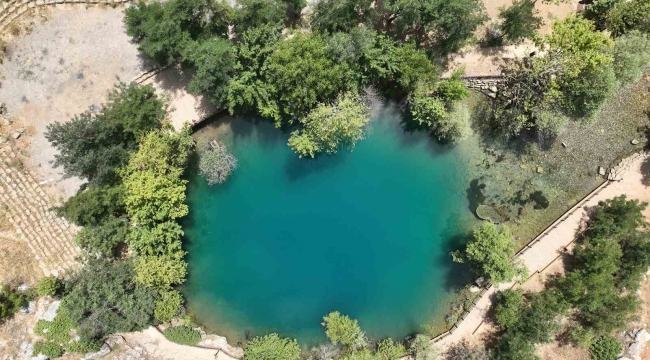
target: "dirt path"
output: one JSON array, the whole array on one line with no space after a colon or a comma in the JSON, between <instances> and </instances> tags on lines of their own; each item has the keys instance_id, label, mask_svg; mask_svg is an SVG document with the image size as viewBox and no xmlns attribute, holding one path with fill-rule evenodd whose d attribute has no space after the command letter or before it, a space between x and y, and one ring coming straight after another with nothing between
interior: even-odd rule
<instances>
[{"instance_id":1,"label":"dirt path","mask_svg":"<svg viewBox=\"0 0 650 360\"><path fill-rule=\"evenodd\" d=\"M613 181L603 184L593 197L589 196L586 201L580 203L569 211L562 221L552 224L548 231L538 237L539 241L535 243L520 256L528 268L529 274L533 275L544 270L558 258L573 241L577 232L587 218L586 208L594 207L601 201L625 194L630 199L637 199L641 201L650 201L650 192L648 188L650 184L650 154L643 153L627 160L616 176L621 181ZM512 287L513 283L501 284L498 288L492 287L478 300L476 305L452 333L436 342L436 346L443 351L450 345L458 342L464 338L472 339L485 332L490 325L484 322L486 315L492 304L493 295L498 291ZM538 287L539 277L533 276L522 286ZM644 211L645 217L650 218L650 208Z\"/></svg>"}]
</instances>

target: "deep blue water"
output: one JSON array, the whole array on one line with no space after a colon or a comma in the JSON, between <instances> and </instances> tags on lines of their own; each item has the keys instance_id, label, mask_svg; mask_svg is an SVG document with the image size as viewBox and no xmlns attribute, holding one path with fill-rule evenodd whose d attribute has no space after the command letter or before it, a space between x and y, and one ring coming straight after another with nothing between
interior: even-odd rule
<instances>
[{"instance_id":1,"label":"deep blue water","mask_svg":"<svg viewBox=\"0 0 650 360\"><path fill-rule=\"evenodd\" d=\"M188 281L185 287L190 309L200 323L235 342L247 334L258 335L273 332L298 339L304 346L325 340L320 319L330 311L337 310L357 319L369 337L402 337L421 330L421 325L441 322L453 289L463 269L452 264L449 252L457 248L472 216L468 210L465 190L469 182L465 162L458 148L437 146L423 133L409 134L402 131L397 113L386 110L372 122L370 135L351 152L342 151L335 155L313 159L300 159L286 146L288 135L264 122L256 124L240 119L222 119L220 129L229 124L232 132L219 138L228 143L239 164L234 174L224 185L212 187L190 170L187 196L191 213L184 221L189 267ZM206 129L196 137L202 142L212 131Z\"/></svg>"}]
</instances>

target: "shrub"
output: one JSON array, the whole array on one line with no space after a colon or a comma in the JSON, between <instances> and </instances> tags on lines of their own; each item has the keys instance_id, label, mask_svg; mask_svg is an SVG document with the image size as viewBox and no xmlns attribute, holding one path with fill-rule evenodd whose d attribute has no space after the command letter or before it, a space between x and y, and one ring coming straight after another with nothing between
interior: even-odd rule
<instances>
[{"instance_id":1,"label":"shrub","mask_svg":"<svg viewBox=\"0 0 650 360\"><path fill-rule=\"evenodd\" d=\"M410 352L415 358L415 360L437 360L437 349L432 345L429 337L421 334L417 334L411 343L409 348Z\"/></svg>"},{"instance_id":2,"label":"shrub","mask_svg":"<svg viewBox=\"0 0 650 360\"><path fill-rule=\"evenodd\" d=\"M545 139L554 139L563 132L568 121L568 117L558 112L545 110L534 110L532 115L534 119L536 129L539 136Z\"/></svg>"},{"instance_id":3,"label":"shrub","mask_svg":"<svg viewBox=\"0 0 650 360\"><path fill-rule=\"evenodd\" d=\"M76 244L86 251L90 256L98 258L104 257L108 258L116 256L114 252L117 245L125 241L126 236L129 231L128 223L124 220L116 218L110 218L97 225L86 226L76 235L75 240Z\"/></svg>"},{"instance_id":4,"label":"shrub","mask_svg":"<svg viewBox=\"0 0 650 360\"><path fill-rule=\"evenodd\" d=\"M439 140L446 142L455 142L464 139L470 134L471 130L470 125L471 117L469 109L464 104L456 103L451 105L450 109L446 116L442 119L434 130L434 134L438 137Z\"/></svg>"},{"instance_id":5,"label":"shrub","mask_svg":"<svg viewBox=\"0 0 650 360\"><path fill-rule=\"evenodd\" d=\"M48 276L41 279L41 280L36 287L36 291L39 296L54 296L60 293L62 289L62 283L57 277L53 276Z\"/></svg>"},{"instance_id":6,"label":"shrub","mask_svg":"<svg viewBox=\"0 0 650 360\"><path fill-rule=\"evenodd\" d=\"M280 338L277 334L273 333L262 337L257 337L248 342L245 349L245 360L297 360L300 356L300 349L296 340Z\"/></svg>"},{"instance_id":7,"label":"shrub","mask_svg":"<svg viewBox=\"0 0 650 360\"><path fill-rule=\"evenodd\" d=\"M615 60L613 64L616 77L622 86L631 84L637 81L642 77L644 70L650 66L650 36L647 34L643 34L637 31L632 31L618 38L615 43L613 51Z\"/></svg>"},{"instance_id":8,"label":"shrub","mask_svg":"<svg viewBox=\"0 0 650 360\"><path fill-rule=\"evenodd\" d=\"M40 354L44 355L49 358L55 358L59 357L63 355L63 348L59 345L55 343L51 342L44 342L40 341L35 343L33 347L33 354L35 355Z\"/></svg>"},{"instance_id":9,"label":"shrub","mask_svg":"<svg viewBox=\"0 0 650 360\"><path fill-rule=\"evenodd\" d=\"M397 359L404 355L406 352L405 346L400 343L394 343L392 339L388 338L383 340L379 342L377 346L377 350L375 356L379 360L392 360Z\"/></svg>"},{"instance_id":10,"label":"shrub","mask_svg":"<svg viewBox=\"0 0 650 360\"><path fill-rule=\"evenodd\" d=\"M437 98L432 97L425 93L418 92L411 96L409 103L409 107L413 120L417 121L420 125L424 126L430 129L434 128L436 124L440 122L446 115L446 110L444 102Z\"/></svg>"},{"instance_id":11,"label":"shrub","mask_svg":"<svg viewBox=\"0 0 650 360\"><path fill-rule=\"evenodd\" d=\"M199 153L199 175L203 176L207 181L209 186L216 184L221 184L225 182L237 166L237 159L231 154L230 154L225 146L215 140L211 142L207 149Z\"/></svg>"},{"instance_id":12,"label":"shrub","mask_svg":"<svg viewBox=\"0 0 650 360\"><path fill-rule=\"evenodd\" d=\"M163 334L168 340L178 344L187 345L195 345L200 342L202 337L199 331L186 326L178 326L174 327L170 327L164 330Z\"/></svg>"},{"instance_id":13,"label":"shrub","mask_svg":"<svg viewBox=\"0 0 650 360\"><path fill-rule=\"evenodd\" d=\"M22 307L28 303L29 297L28 295L22 292L11 290L8 286L4 286L0 294L0 320L12 317L14 313L18 311Z\"/></svg>"},{"instance_id":14,"label":"shrub","mask_svg":"<svg viewBox=\"0 0 650 360\"><path fill-rule=\"evenodd\" d=\"M347 315L342 315L337 311L330 313L322 319L325 321L321 324L326 328L326 335L334 345L341 344L349 347L353 349L359 349L367 346L365 335L358 324L357 320L350 319Z\"/></svg>"},{"instance_id":15,"label":"shrub","mask_svg":"<svg viewBox=\"0 0 650 360\"><path fill-rule=\"evenodd\" d=\"M615 360L622 351L622 346L620 342L616 339L610 336L604 335L598 337L594 340L589 348L590 355L593 360Z\"/></svg>"},{"instance_id":16,"label":"shrub","mask_svg":"<svg viewBox=\"0 0 650 360\"><path fill-rule=\"evenodd\" d=\"M177 291L174 290L162 292L160 300L156 301L156 306L154 310L154 317L158 320L162 322L167 322L172 320L180 315L183 302L182 295Z\"/></svg>"}]
</instances>

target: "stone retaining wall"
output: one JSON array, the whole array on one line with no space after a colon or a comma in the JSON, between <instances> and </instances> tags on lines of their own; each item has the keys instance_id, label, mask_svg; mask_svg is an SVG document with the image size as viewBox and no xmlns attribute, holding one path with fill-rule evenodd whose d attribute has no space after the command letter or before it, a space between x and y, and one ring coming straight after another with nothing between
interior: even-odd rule
<instances>
[{"instance_id":1,"label":"stone retaining wall","mask_svg":"<svg viewBox=\"0 0 650 360\"><path fill-rule=\"evenodd\" d=\"M503 81L501 77L464 77L463 80L468 88L472 89L481 90L487 90L491 88L498 88L501 82Z\"/></svg>"},{"instance_id":2,"label":"stone retaining wall","mask_svg":"<svg viewBox=\"0 0 650 360\"><path fill-rule=\"evenodd\" d=\"M132 0L3 0L0 4L0 31L5 30L11 22L29 10L37 7L50 5L65 4L86 4L90 5L95 4L119 4L129 2Z\"/></svg>"},{"instance_id":3,"label":"stone retaining wall","mask_svg":"<svg viewBox=\"0 0 650 360\"><path fill-rule=\"evenodd\" d=\"M60 218L51 210L54 205L51 200L45 193L41 185L33 178L29 172L11 165L18 161L16 153L6 144L0 151L0 202L7 214L8 220L13 226L18 237L27 244L37 261L38 265L45 275L55 274L76 268L78 264L74 258L79 255L80 250L75 246L73 240L76 233L76 228L64 219Z\"/></svg>"}]
</instances>

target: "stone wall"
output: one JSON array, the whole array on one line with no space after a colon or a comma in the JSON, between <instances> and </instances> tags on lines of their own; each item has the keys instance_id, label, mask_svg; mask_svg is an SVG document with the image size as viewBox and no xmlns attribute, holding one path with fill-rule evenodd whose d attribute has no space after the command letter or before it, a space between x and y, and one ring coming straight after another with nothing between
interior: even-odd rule
<instances>
[{"instance_id":1,"label":"stone wall","mask_svg":"<svg viewBox=\"0 0 650 360\"><path fill-rule=\"evenodd\" d=\"M132 0L3 0L0 4L0 31L6 30L10 23L29 10L38 7L50 5L63 4L119 4L129 2Z\"/></svg>"}]
</instances>

